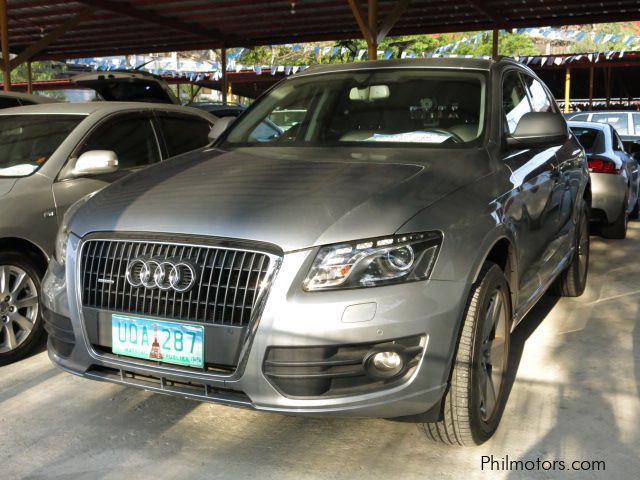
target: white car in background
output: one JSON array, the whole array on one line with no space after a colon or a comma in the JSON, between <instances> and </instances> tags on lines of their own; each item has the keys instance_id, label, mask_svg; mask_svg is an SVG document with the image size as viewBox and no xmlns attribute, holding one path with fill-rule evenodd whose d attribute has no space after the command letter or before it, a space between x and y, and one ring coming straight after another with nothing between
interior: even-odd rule
<instances>
[{"instance_id":1,"label":"white car in background","mask_svg":"<svg viewBox=\"0 0 640 480\"><path fill-rule=\"evenodd\" d=\"M133 172L166 159L209 144L208 135L217 117L201 110L181 106L162 104L107 102L86 103L53 103L0 110L0 366L21 358L37 346L43 333L43 324L39 305L40 281L53 251L57 231L67 208L81 198Z\"/></svg>"}]
</instances>

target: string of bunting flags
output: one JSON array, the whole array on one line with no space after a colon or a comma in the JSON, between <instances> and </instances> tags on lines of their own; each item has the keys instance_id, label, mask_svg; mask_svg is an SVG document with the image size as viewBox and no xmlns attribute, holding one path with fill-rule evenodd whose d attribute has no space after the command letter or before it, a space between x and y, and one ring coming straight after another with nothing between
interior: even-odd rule
<instances>
[{"instance_id":1,"label":"string of bunting flags","mask_svg":"<svg viewBox=\"0 0 640 480\"><path fill-rule=\"evenodd\" d=\"M178 78L186 78L192 81L212 80L217 81L222 77L222 67L218 62L183 59L176 57L160 57L148 55L133 55L128 57L122 56L87 58L80 58L66 61L68 65L87 66L99 71L140 69L151 73ZM608 34L544 27L538 28L519 28L516 32L536 38L574 42L589 38L595 43L602 44L613 42L621 42L626 49L598 53L546 56L531 56L515 57L518 61L531 66L541 66L562 65L582 60L594 63L623 57L627 51L640 51L640 36L617 34ZM390 48L377 53L380 59L389 59L395 56L402 58L425 58L454 57L473 58L478 56L455 53L462 44L477 44L488 39L492 32L481 32L437 48L432 52L399 51ZM245 48L238 48L227 51L227 71L253 71L256 75L269 74L274 75L279 74L290 75L306 69L306 65L248 65L241 62L242 58L249 50ZM353 61L367 60L367 49L352 49L342 46L323 46L307 44L287 44L283 45L295 52L311 53L320 60L328 57L332 60L338 55L349 54ZM507 34L503 29L501 35Z\"/></svg>"}]
</instances>

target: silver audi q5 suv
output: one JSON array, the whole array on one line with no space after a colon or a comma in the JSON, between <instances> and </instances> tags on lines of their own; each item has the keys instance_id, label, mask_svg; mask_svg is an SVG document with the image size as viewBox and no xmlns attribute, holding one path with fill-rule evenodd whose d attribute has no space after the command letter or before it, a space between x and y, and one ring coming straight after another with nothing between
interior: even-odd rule
<instances>
[{"instance_id":1,"label":"silver audi q5 suv","mask_svg":"<svg viewBox=\"0 0 640 480\"><path fill-rule=\"evenodd\" d=\"M317 67L279 83L246 111L209 148L131 175L70 208L61 226L55 255L44 282L43 312L49 333L49 353L56 365L73 374L196 399L289 414L406 417L420 424L428 437L454 444L479 444L491 436L499 423L509 388L505 385L511 331L551 285L561 295L578 296L585 287L589 254L588 213L591 195L584 151L570 133L550 93L532 71L510 60L429 59Z\"/></svg>"}]
</instances>

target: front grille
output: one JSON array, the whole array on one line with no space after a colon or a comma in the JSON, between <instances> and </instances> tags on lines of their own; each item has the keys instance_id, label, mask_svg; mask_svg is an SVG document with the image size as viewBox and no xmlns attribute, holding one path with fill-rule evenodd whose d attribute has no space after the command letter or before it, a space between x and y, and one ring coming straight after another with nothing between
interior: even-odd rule
<instances>
[{"instance_id":1,"label":"front grille","mask_svg":"<svg viewBox=\"0 0 640 480\"><path fill-rule=\"evenodd\" d=\"M219 325L244 326L248 324L260 290L270 268L270 256L262 252L159 242L115 240L89 240L84 243L80 261L80 272L83 306L92 308ZM194 267L197 275L195 284L185 293L172 288L164 290L156 287L134 286L127 280L126 273L129 262L137 258L160 260L185 261Z\"/></svg>"}]
</instances>

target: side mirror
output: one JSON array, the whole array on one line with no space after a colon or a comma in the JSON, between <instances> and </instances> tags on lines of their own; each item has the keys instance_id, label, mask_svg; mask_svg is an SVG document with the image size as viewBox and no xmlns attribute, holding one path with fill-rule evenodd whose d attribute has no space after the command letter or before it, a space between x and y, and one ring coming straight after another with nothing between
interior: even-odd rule
<instances>
[{"instance_id":1,"label":"side mirror","mask_svg":"<svg viewBox=\"0 0 640 480\"><path fill-rule=\"evenodd\" d=\"M516 127L514 133L506 139L507 145L517 147L542 147L562 144L568 137L568 128L566 122L561 114L550 112L529 112L522 116Z\"/></svg>"},{"instance_id":2,"label":"side mirror","mask_svg":"<svg viewBox=\"0 0 640 480\"><path fill-rule=\"evenodd\" d=\"M208 135L208 138L211 143L218 139L228 128L237 118L229 115L228 117L222 117L217 120L214 124Z\"/></svg>"},{"instance_id":3,"label":"side mirror","mask_svg":"<svg viewBox=\"0 0 640 480\"><path fill-rule=\"evenodd\" d=\"M76 164L72 171L72 175L77 176L102 174L114 172L118 170L118 159L115 152L108 150L92 150L84 153L76 160Z\"/></svg>"}]
</instances>

